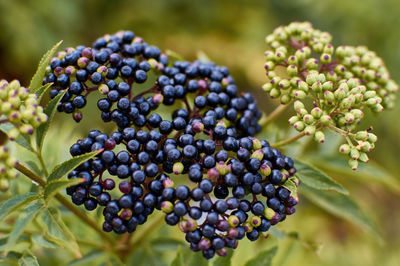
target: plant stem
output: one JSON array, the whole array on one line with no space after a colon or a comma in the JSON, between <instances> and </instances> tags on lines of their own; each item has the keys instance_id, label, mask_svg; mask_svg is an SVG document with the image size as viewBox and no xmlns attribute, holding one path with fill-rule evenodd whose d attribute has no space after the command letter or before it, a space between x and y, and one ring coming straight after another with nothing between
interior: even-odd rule
<instances>
[{"instance_id":1,"label":"plant stem","mask_svg":"<svg viewBox=\"0 0 400 266\"><path fill-rule=\"evenodd\" d=\"M81 210L74 205L68 200L65 197L58 193L58 194L55 195L55 198L65 207L72 212L88 225L96 231L98 232L101 237L112 245L115 243L115 240L108 234L101 229L100 229L98 225L94 220L89 217Z\"/></svg>"},{"instance_id":2,"label":"plant stem","mask_svg":"<svg viewBox=\"0 0 400 266\"><path fill-rule=\"evenodd\" d=\"M79 218L88 225L98 232L101 237L108 242L113 246L115 241L112 237L101 230L96 222L90 218L83 212L69 201L63 196L61 194L57 193L55 197L62 205L72 212ZM18 163L15 167L15 169L16 169L32 180L39 184L43 189L46 185L46 181L40 177L24 166Z\"/></svg>"},{"instance_id":3,"label":"plant stem","mask_svg":"<svg viewBox=\"0 0 400 266\"><path fill-rule=\"evenodd\" d=\"M43 159L42 152L40 148L39 150L35 152L38 158L43 169L44 173L46 177L50 175L49 174L47 168Z\"/></svg>"},{"instance_id":4,"label":"plant stem","mask_svg":"<svg viewBox=\"0 0 400 266\"><path fill-rule=\"evenodd\" d=\"M39 184L40 186L45 187L46 183L46 181L44 180L29 169L19 163L15 166L15 170L16 169L32 180Z\"/></svg>"},{"instance_id":5,"label":"plant stem","mask_svg":"<svg viewBox=\"0 0 400 266\"><path fill-rule=\"evenodd\" d=\"M289 107L289 104L283 105L284 104L280 104L277 108L268 115L264 120L260 122L261 126L265 126L274 120L281 114Z\"/></svg>"},{"instance_id":6,"label":"plant stem","mask_svg":"<svg viewBox=\"0 0 400 266\"><path fill-rule=\"evenodd\" d=\"M305 136L305 132L304 131L296 135L295 136L288 139L283 140L273 144L270 145L275 148L283 146L291 143L299 139L304 136Z\"/></svg>"}]
</instances>

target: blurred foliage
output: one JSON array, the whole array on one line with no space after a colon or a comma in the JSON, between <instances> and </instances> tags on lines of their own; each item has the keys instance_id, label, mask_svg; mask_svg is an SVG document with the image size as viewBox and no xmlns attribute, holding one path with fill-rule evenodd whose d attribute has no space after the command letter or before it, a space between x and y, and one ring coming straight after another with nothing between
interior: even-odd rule
<instances>
[{"instance_id":1,"label":"blurred foliage","mask_svg":"<svg viewBox=\"0 0 400 266\"><path fill-rule=\"evenodd\" d=\"M195 59L198 52L202 51L218 63L229 67L241 88L254 92L264 111L271 111L276 104L266 98L260 87L265 80L263 52L265 48L264 37L277 26L297 20L313 22L314 27L333 33L333 44L366 45L384 59L395 80L400 82L400 32L397 28L400 23L400 2L396 0L324 0L281 0L261 1L229 0L213 1L209 0L197 1L93 0L82 1L76 0L0 0L0 77L8 79L19 78L24 85L28 85L42 54L60 39L64 40L63 47L89 44L99 36L123 29L132 30L147 41L164 49L171 49L189 60ZM383 236L384 244L380 244L372 237L348 222L332 216L304 199L300 191L301 203L296 214L278 227L282 232L275 232L270 239L253 243L242 241L232 260L235 265L244 265L249 259L279 243L276 257L273 262L278 265L400 265L400 227L400 211L399 191L395 184L400 178L399 152L400 148L400 125L397 121L400 110L400 100L394 110L370 119L364 126L373 125L380 139L370 159L381 165L381 172L371 169L360 169L361 174L341 170L334 165L340 162L328 159L336 147L307 145L306 151L320 150L332 164L325 164L321 157L303 156L298 157L312 162L340 181L367 214L374 219ZM142 265L157 265L158 256L167 258L171 263L175 258L174 251L182 240L181 235L164 226L155 225L151 235L142 240L139 235L133 237L137 252L127 260ZM66 147L89 130L96 127L96 119L85 120L76 125L61 119L63 115L56 115L60 124L49 131L49 142L55 138ZM72 257L68 250L52 249L51 243L32 235L32 239L41 244L40 250L34 250L41 265L55 265L62 261L70 261ZM79 243L87 265L103 262L105 256L94 247L100 244L95 237L91 243ZM68 150L45 144L44 151L47 155L49 167L68 157ZM75 224L70 213L64 221L76 236L91 234L83 225ZM30 190L30 182L20 183L13 193ZM160 237L171 236L177 238L177 242L165 244ZM17 153L21 161L33 157L24 150ZM279 122L279 128L288 129L285 116ZM143 260L143 256L154 258L151 262ZM187 250L186 244L179 249ZM110 259L109 264L117 263Z\"/></svg>"}]
</instances>

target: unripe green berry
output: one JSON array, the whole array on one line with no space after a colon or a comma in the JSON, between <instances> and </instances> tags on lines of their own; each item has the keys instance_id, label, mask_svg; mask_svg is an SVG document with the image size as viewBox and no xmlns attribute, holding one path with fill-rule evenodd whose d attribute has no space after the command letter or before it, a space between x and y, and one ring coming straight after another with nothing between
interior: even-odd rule
<instances>
[{"instance_id":1,"label":"unripe green berry","mask_svg":"<svg viewBox=\"0 0 400 266\"><path fill-rule=\"evenodd\" d=\"M353 170L357 170L358 166L358 162L357 160L349 159L348 163L349 165L352 169Z\"/></svg>"},{"instance_id":2,"label":"unripe green berry","mask_svg":"<svg viewBox=\"0 0 400 266\"><path fill-rule=\"evenodd\" d=\"M263 213L265 218L269 220L271 220L275 215L276 214L274 210L270 208L266 208L264 209L264 213Z\"/></svg>"},{"instance_id":3,"label":"unripe green berry","mask_svg":"<svg viewBox=\"0 0 400 266\"><path fill-rule=\"evenodd\" d=\"M325 125L329 125L331 123L332 119L329 115L322 115L319 121L321 122L321 124Z\"/></svg>"},{"instance_id":4,"label":"unripe green berry","mask_svg":"<svg viewBox=\"0 0 400 266\"><path fill-rule=\"evenodd\" d=\"M294 102L294 110L297 111L301 109L304 109L305 107L303 103L297 100Z\"/></svg>"},{"instance_id":5,"label":"unripe green berry","mask_svg":"<svg viewBox=\"0 0 400 266\"><path fill-rule=\"evenodd\" d=\"M292 125L298 121L299 121L299 118L296 116L292 116L288 121L289 124Z\"/></svg>"},{"instance_id":6,"label":"unripe green berry","mask_svg":"<svg viewBox=\"0 0 400 266\"><path fill-rule=\"evenodd\" d=\"M311 114L314 118L318 119L322 116L323 112L322 111L319 107L316 107L311 110Z\"/></svg>"},{"instance_id":7,"label":"unripe green berry","mask_svg":"<svg viewBox=\"0 0 400 266\"><path fill-rule=\"evenodd\" d=\"M350 156L353 160L357 160L359 158L360 154L358 150L354 148L351 148L350 152Z\"/></svg>"},{"instance_id":8,"label":"unripe green berry","mask_svg":"<svg viewBox=\"0 0 400 266\"><path fill-rule=\"evenodd\" d=\"M349 154L351 149L351 147L347 144L342 144L339 148L339 152L345 154Z\"/></svg>"},{"instance_id":9,"label":"unripe green berry","mask_svg":"<svg viewBox=\"0 0 400 266\"><path fill-rule=\"evenodd\" d=\"M315 133L316 127L312 125L309 125L305 127L304 131L306 135L313 135Z\"/></svg>"},{"instance_id":10,"label":"unripe green berry","mask_svg":"<svg viewBox=\"0 0 400 266\"><path fill-rule=\"evenodd\" d=\"M325 134L321 131L316 131L314 135L314 139L318 142L320 143L324 143L325 141Z\"/></svg>"},{"instance_id":11,"label":"unripe green berry","mask_svg":"<svg viewBox=\"0 0 400 266\"><path fill-rule=\"evenodd\" d=\"M314 121L314 117L312 115L308 114L303 117L303 121L308 125L311 125Z\"/></svg>"},{"instance_id":12,"label":"unripe green berry","mask_svg":"<svg viewBox=\"0 0 400 266\"><path fill-rule=\"evenodd\" d=\"M294 123L293 127L298 131L299 131L299 132L304 130L305 126L305 124L301 121L297 121L299 122Z\"/></svg>"},{"instance_id":13,"label":"unripe green berry","mask_svg":"<svg viewBox=\"0 0 400 266\"><path fill-rule=\"evenodd\" d=\"M366 131L360 131L356 133L355 138L358 140L366 141L368 139L369 133Z\"/></svg>"},{"instance_id":14,"label":"unripe green berry","mask_svg":"<svg viewBox=\"0 0 400 266\"><path fill-rule=\"evenodd\" d=\"M230 215L228 218L228 223L230 227L236 227L238 226L240 222L237 216L233 215Z\"/></svg>"}]
</instances>

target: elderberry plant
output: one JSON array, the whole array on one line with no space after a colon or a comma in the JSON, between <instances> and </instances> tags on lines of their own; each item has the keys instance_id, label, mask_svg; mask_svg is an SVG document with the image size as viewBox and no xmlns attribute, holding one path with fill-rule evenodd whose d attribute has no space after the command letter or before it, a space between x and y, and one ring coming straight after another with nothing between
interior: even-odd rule
<instances>
[{"instance_id":1,"label":"elderberry plant","mask_svg":"<svg viewBox=\"0 0 400 266\"><path fill-rule=\"evenodd\" d=\"M59 43L44 55L28 89L21 87L18 81L0 81L0 125L5 139L0 146L0 182L2 191L19 184L12 180L19 172L34 182L30 192L13 196L9 193L0 207L0 217L11 216L20 217L11 228L2 249L6 260L11 252L20 260L36 260L30 249L16 249L20 238L29 232L29 228L44 226L49 230L34 235L49 244L65 247L79 260L82 256L78 240L63 221L59 209L53 206L54 199L82 222L92 228L105 243L98 248L105 253L111 253L119 261L126 262L144 240L139 234L149 235L155 224L163 223L178 228L192 251L207 259L219 256L215 261L230 263L233 249L239 248L239 240L246 238L252 242L279 233L275 226L294 213L299 200L297 189L299 184L308 200L336 215L351 220L376 234L374 226L349 197L347 191L336 181L305 161L306 156L292 159L276 149L311 134L320 144L325 141L324 129L329 129L342 135L348 143L339 146L339 152L350 155L349 166L356 171L359 161L368 162L368 154L374 147L378 137L371 132L372 128L356 131L366 109L376 113L393 106L398 86L390 77L381 59L364 47L341 46L334 48L329 34L312 28L311 24L298 22L277 29L266 38L267 45L265 69L268 81L262 88L273 98L279 98L282 105L265 117L256 102L264 101L238 88L228 68L211 62L182 60L163 52L128 30L98 38L92 45L65 49L56 53ZM96 114L101 120L97 127L76 139L69 149L71 158L49 170L50 154L44 154L44 140L56 112L70 114L76 123L85 123L90 117L82 115L91 101L95 101ZM292 138L272 143L262 137L268 125L292 103L296 113L288 122L300 133ZM18 162L5 145L7 139L33 153L36 162ZM104 125L110 125L115 129L109 133ZM64 145L56 145L56 150L65 150ZM181 259L179 251L174 262Z\"/></svg>"}]
</instances>

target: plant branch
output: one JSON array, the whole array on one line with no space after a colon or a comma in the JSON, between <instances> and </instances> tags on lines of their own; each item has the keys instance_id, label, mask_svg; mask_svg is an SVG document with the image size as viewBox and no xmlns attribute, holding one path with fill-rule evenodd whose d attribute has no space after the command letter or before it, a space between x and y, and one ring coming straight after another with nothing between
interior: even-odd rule
<instances>
[{"instance_id":1,"label":"plant branch","mask_svg":"<svg viewBox=\"0 0 400 266\"><path fill-rule=\"evenodd\" d=\"M294 142L299 139L303 137L304 135L305 137L305 133L303 130L302 132L296 135L295 136L288 139L283 140L273 144L270 145L275 148L283 146L291 143Z\"/></svg>"},{"instance_id":2,"label":"plant branch","mask_svg":"<svg viewBox=\"0 0 400 266\"><path fill-rule=\"evenodd\" d=\"M79 218L88 225L96 231L97 231L102 238L108 242L113 246L113 245L115 241L112 237L101 230L96 222L89 217L82 211L74 205L63 196L61 194L57 193L55 197L62 205L72 212ZM22 173L30 179L34 181L44 188L46 185L46 181L24 166L18 163L15 167L15 169L16 169Z\"/></svg>"},{"instance_id":3,"label":"plant branch","mask_svg":"<svg viewBox=\"0 0 400 266\"><path fill-rule=\"evenodd\" d=\"M284 104L280 104L277 108L270 113L267 117L260 122L260 123L261 126L265 126L274 120L278 117L289 107L289 104L283 105Z\"/></svg>"},{"instance_id":4,"label":"plant branch","mask_svg":"<svg viewBox=\"0 0 400 266\"><path fill-rule=\"evenodd\" d=\"M23 164L18 163L15 167L15 169L16 169L23 174L41 186L44 187L46 186L46 181L37 175L29 169L22 165Z\"/></svg>"},{"instance_id":5,"label":"plant branch","mask_svg":"<svg viewBox=\"0 0 400 266\"><path fill-rule=\"evenodd\" d=\"M0 124L6 123L9 122L9 119L5 118L7 119L4 119L0 120Z\"/></svg>"}]
</instances>

